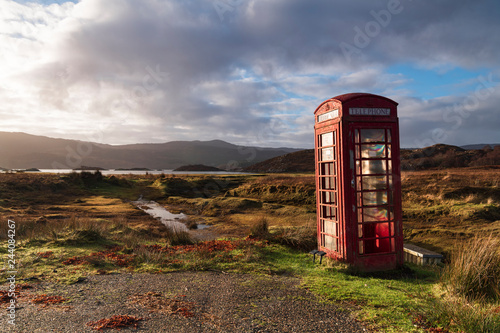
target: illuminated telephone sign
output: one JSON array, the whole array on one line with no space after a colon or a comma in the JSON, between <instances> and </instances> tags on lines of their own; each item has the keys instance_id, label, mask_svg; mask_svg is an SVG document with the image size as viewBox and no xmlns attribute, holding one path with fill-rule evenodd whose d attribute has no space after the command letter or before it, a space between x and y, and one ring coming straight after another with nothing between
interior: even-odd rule
<instances>
[{"instance_id":1,"label":"illuminated telephone sign","mask_svg":"<svg viewBox=\"0 0 500 333\"><path fill-rule=\"evenodd\" d=\"M319 250L326 252L329 257L344 261L362 270L368 271L392 269L403 264L402 218L401 203L399 131L397 113L397 103L385 97L363 93L352 93L338 96L324 101L315 111L315 152L318 242Z\"/></svg>"}]
</instances>

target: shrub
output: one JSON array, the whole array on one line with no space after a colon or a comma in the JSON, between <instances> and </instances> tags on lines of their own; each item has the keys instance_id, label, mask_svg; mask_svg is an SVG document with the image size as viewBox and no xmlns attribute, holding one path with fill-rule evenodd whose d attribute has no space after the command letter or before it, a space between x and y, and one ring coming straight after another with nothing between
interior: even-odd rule
<instances>
[{"instance_id":1,"label":"shrub","mask_svg":"<svg viewBox=\"0 0 500 333\"><path fill-rule=\"evenodd\" d=\"M103 177L102 173L98 170L97 170L93 173L86 171L77 172L73 172L65 176L64 179L68 182L72 184L82 186L82 185L86 187L94 186L98 183L100 183L103 181Z\"/></svg>"},{"instance_id":2,"label":"shrub","mask_svg":"<svg viewBox=\"0 0 500 333\"><path fill-rule=\"evenodd\" d=\"M193 244L193 240L190 235L189 232L181 231L176 231L178 232L173 232L168 234L167 238L167 242L172 246L181 245L188 245Z\"/></svg>"},{"instance_id":3,"label":"shrub","mask_svg":"<svg viewBox=\"0 0 500 333\"><path fill-rule=\"evenodd\" d=\"M250 234L251 237L259 239L268 239L270 234L269 233L269 229L268 222L266 218L261 218L256 224L252 226Z\"/></svg>"},{"instance_id":4,"label":"shrub","mask_svg":"<svg viewBox=\"0 0 500 333\"><path fill-rule=\"evenodd\" d=\"M317 248L317 231L315 226L301 226L297 227L282 227L277 229L273 234L272 241L285 245L292 248L305 251L309 251Z\"/></svg>"}]
</instances>

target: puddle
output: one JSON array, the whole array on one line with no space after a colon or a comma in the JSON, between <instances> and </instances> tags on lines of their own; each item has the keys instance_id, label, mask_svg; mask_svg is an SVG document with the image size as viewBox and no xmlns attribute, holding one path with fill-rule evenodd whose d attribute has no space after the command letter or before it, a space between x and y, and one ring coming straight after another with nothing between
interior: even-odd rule
<instances>
[{"instance_id":1,"label":"puddle","mask_svg":"<svg viewBox=\"0 0 500 333\"><path fill-rule=\"evenodd\" d=\"M155 201L151 201L140 199L132 202L136 207L144 211L153 217L160 220L166 227L171 228L174 232L185 231L190 231L184 222L181 221L187 221L188 217L185 213L175 214L171 213L167 210L161 205ZM202 223L198 223L196 229L191 230L191 231L208 229L210 225Z\"/></svg>"},{"instance_id":2,"label":"puddle","mask_svg":"<svg viewBox=\"0 0 500 333\"><path fill-rule=\"evenodd\" d=\"M202 230L210 227L210 225L205 224L201 223L199 224L197 224L197 228L195 229Z\"/></svg>"},{"instance_id":3,"label":"puddle","mask_svg":"<svg viewBox=\"0 0 500 333\"><path fill-rule=\"evenodd\" d=\"M174 214L170 212L161 205L154 201L140 200L131 202L136 206L153 217L158 219L166 226L172 229L173 231L178 232L184 231L187 232L189 231L186 225L181 220L187 220L188 216L182 213L178 214ZM202 229L199 224L197 228Z\"/></svg>"}]
</instances>

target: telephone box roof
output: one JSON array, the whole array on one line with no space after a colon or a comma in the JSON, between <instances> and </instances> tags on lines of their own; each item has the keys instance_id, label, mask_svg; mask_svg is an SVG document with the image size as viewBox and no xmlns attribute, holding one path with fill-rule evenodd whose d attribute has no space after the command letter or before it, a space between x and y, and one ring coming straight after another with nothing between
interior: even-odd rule
<instances>
[{"instance_id":1,"label":"telephone box roof","mask_svg":"<svg viewBox=\"0 0 500 333\"><path fill-rule=\"evenodd\" d=\"M368 93L349 93L345 94L339 95L330 99L331 100L337 100L343 103L356 99L360 98L373 97L380 99L384 99L396 105L398 105L398 103L386 97Z\"/></svg>"}]
</instances>

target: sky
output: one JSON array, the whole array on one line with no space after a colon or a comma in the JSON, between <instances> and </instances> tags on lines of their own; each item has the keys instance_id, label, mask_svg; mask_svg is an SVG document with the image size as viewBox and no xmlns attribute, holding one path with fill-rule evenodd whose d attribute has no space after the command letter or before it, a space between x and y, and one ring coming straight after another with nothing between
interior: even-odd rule
<instances>
[{"instance_id":1,"label":"sky","mask_svg":"<svg viewBox=\"0 0 500 333\"><path fill-rule=\"evenodd\" d=\"M236 144L267 147L313 148L314 142L314 110L322 101L344 93L365 92L387 96L398 103L402 147L422 147L440 143L456 145L500 142L500 2L493 0L438 0L434 1L400 0L352 1L348 0L127 0L21 1L0 0L0 131L17 132L111 144L156 143L180 140L222 140Z\"/></svg>"}]
</instances>

